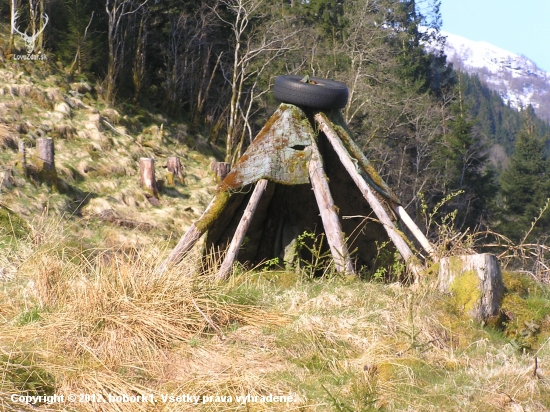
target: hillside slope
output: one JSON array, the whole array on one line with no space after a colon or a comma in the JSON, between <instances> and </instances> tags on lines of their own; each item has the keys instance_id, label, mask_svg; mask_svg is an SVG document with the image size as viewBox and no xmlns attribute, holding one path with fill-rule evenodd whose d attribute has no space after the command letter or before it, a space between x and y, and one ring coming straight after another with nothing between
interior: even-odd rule
<instances>
[{"instance_id":1,"label":"hillside slope","mask_svg":"<svg viewBox=\"0 0 550 412\"><path fill-rule=\"evenodd\" d=\"M269 263L253 270L236 264L229 282L219 283L202 259L191 256L166 272L157 270L167 250L186 226L201 213L215 190L207 165L217 154L200 135L189 133L187 126L135 107L123 112L103 104L96 96L94 85L81 81L67 81L62 71L38 64L9 62L0 67L1 170L0 243L0 409L12 411L278 411L545 411L550 403L550 292L527 275L505 272L507 289L502 316L490 325L476 324L464 315L464 306L434 288L435 264L413 288L397 281L403 268L395 267L391 279L381 270L369 280L336 275L315 249L316 267L272 268ZM187 171L186 184L164 189L155 206L138 185L138 159L143 156L156 158L158 179L164 178L162 166L172 154L180 157ZM39 165L32 135L42 130L55 141L58 180L54 188L32 176ZM19 170L18 141L27 143L30 176ZM325 272L321 278L310 275L318 270Z\"/></svg>"},{"instance_id":2,"label":"hillside slope","mask_svg":"<svg viewBox=\"0 0 550 412\"><path fill-rule=\"evenodd\" d=\"M191 135L186 124L174 123L162 115L131 108L125 114L107 106L97 99L95 88L85 81L67 81L62 73L46 65L35 62L10 62L0 68L0 139L1 203L30 221L44 213L54 213L67 219L73 218L84 227L92 226L109 233L114 243L147 243L178 236L202 211L211 198L215 185L213 177L209 175L209 163L214 160L217 149L209 147L199 134ZM156 179L164 182L166 175L165 165L167 156L179 156L186 172L186 183L162 189L158 204L153 205L139 185L139 158L144 157L155 158ZM50 137L54 139L56 169L59 180L57 187L53 188L33 177L33 170L37 167L36 140L40 137ZM19 166L18 142L25 142L29 177L25 177Z\"/></svg>"}]
</instances>

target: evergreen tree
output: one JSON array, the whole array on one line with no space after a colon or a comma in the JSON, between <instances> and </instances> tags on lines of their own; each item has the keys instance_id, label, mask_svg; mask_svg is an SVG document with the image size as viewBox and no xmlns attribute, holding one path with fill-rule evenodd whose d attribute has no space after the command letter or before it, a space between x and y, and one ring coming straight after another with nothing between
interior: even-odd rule
<instances>
[{"instance_id":1,"label":"evergreen tree","mask_svg":"<svg viewBox=\"0 0 550 412\"><path fill-rule=\"evenodd\" d=\"M550 195L550 169L546 152L547 141L537 137L536 129L533 123L534 111L530 106L525 112L526 120L525 125L517 137L514 154L510 159L509 165L503 172L500 178L502 202L500 214L499 230L505 235L515 241L522 239L531 226L534 219L538 217L547 199ZM547 211L537 223L536 227L531 233L530 238L536 238L550 227L550 215Z\"/></svg>"},{"instance_id":2,"label":"evergreen tree","mask_svg":"<svg viewBox=\"0 0 550 412\"><path fill-rule=\"evenodd\" d=\"M473 131L475 122L467 119L467 110L464 106L461 87L462 83L459 75L459 100L451 107L455 115L449 126L449 134L444 138L445 149L442 153L446 169L449 174L446 194L460 192L447 207L457 211L456 228L462 230L468 228L472 229L487 222L489 213L489 206L497 192L494 170L487 166L488 162L487 149L486 145L475 137Z\"/></svg>"}]
</instances>

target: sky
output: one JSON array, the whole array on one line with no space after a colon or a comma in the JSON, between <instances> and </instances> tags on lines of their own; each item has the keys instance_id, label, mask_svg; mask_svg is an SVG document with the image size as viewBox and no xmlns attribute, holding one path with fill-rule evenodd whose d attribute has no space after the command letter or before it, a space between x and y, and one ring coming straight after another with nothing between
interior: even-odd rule
<instances>
[{"instance_id":1,"label":"sky","mask_svg":"<svg viewBox=\"0 0 550 412\"><path fill-rule=\"evenodd\" d=\"M540 69L550 72L550 0L441 0L441 11L443 23L442 30L476 41L485 41L508 51L525 56L536 63Z\"/></svg>"}]
</instances>

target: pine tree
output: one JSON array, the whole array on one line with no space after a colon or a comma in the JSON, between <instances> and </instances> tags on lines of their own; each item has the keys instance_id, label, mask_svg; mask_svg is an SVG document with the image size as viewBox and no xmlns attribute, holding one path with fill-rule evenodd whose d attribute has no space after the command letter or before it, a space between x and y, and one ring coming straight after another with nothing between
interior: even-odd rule
<instances>
[{"instance_id":1,"label":"pine tree","mask_svg":"<svg viewBox=\"0 0 550 412\"><path fill-rule=\"evenodd\" d=\"M499 228L502 233L515 241L522 239L531 226L534 219L538 217L550 193L550 167L546 153L546 139L541 139L537 137L536 129L533 123L534 111L530 107L525 111L526 121L524 126L517 137L514 154L510 159L509 166L504 170L500 178L502 202L500 213L500 219ZM550 227L550 214L546 212L539 220L535 229L531 232L530 237L535 238Z\"/></svg>"},{"instance_id":2,"label":"pine tree","mask_svg":"<svg viewBox=\"0 0 550 412\"><path fill-rule=\"evenodd\" d=\"M444 139L445 148L442 152L446 170L449 174L449 181L447 185L447 193L460 192L448 206L458 211L455 223L458 229L463 230L467 228L473 229L488 220L489 206L496 194L495 174L493 169L488 166L487 145L475 137L473 132L475 121L469 120L467 115L468 107L464 104L462 75L458 74L458 99L452 107L454 114L453 120L449 123L449 132Z\"/></svg>"}]
</instances>

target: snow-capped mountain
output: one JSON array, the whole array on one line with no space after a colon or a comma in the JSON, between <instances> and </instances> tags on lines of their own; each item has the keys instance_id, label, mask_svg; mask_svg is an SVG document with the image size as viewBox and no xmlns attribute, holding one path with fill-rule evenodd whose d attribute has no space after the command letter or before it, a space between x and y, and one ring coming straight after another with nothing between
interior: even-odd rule
<instances>
[{"instance_id":1,"label":"snow-capped mountain","mask_svg":"<svg viewBox=\"0 0 550 412\"><path fill-rule=\"evenodd\" d=\"M511 107L518 108L531 104L539 117L550 122L550 73L539 69L534 62L527 58L502 49L483 41L477 42L450 33L442 32L446 39L444 50L449 62L453 63L455 68L471 74L476 74L492 89L498 92L505 103L509 103Z\"/></svg>"}]
</instances>

